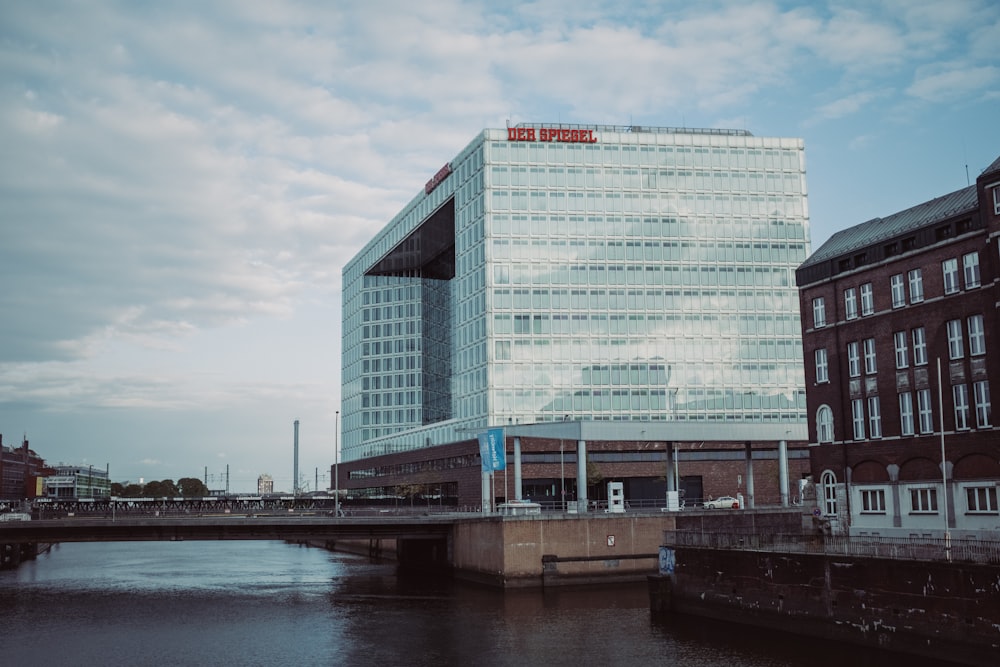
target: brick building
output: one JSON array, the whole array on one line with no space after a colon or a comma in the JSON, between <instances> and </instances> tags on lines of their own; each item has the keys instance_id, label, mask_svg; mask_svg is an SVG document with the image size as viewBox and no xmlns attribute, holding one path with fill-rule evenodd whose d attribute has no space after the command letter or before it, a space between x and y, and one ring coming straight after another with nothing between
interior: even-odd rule
<instances>
[{"instance_id":1,"label":"brick building","mask_svg":"<svg viewBox=\"0 0 1000 667\"><path fill-rule=\"evenodd\" d=\"M687 507L696 507L705 499L727 495L742 497L745 507L796 503L801 481L810 476L809 452L801 439L776 442L774 430L767 425L744 425L736 427L674 424L586 422L557 422L508 426L505 430L506 470L494 472L490 488L484 491L479 447L475 439L339 464L340 488L351 498L362 502L378 499L408 503L413 495L418 503L454 505L465 508L480 507L487 490L497 502L521 498L542 503L549 509L572 508L582 499L602 504L607 498L607 482L622 482L625 500L634 508L664 506L666 491L677 490ZM581 444L585 453L585 475L580 475ZM586 478L586 490L580 489L580 478Z\"/></svg>"},{"instance_id":2,"label":"brick building","mask_svg":"<svg viewBox=\"0 0 1000 667\"><path fill-rule=\"evenodd\" d=\"M19 501L40 496L43 492L43 480L51 471L40 456L29 448L28 440L24 439L20 447L10 447L4 446L0 434L0 501Z\"/></svg>"},{"instance_id":3,"label":"brick building","mask_svg":"<svg viewBox=\"0 0 1000 667\"><path fill-rule=\"evenodd\" d=\"M1000 158L970 186L884 218L877 218L837 233L802 264L796 272L802 318L811 468L817 481L820 509L837 530L853 534L940 535L947 529L954 535L1000 534L997 491L1000 484L1000 433L990 407L1000 381L1000 323L997 311L1000 300Z\"/></svg>"}]
</instances>

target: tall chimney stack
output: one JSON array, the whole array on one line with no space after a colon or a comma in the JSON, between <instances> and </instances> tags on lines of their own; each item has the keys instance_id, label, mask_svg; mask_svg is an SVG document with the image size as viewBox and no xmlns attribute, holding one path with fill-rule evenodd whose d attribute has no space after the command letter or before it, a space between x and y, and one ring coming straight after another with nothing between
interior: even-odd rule
<instances>
[{"instance_id":1,"label":"tall chimney stack","mask_svg":"<svg viewBox=\"0 0 1000 667\"><path fill-rule=\"evenodd\" d=\"M298 492L298 486L299 446L299 420L294 420L294 455L293 478L292 493L294 497Z\"/></svg>"}]
</instances>

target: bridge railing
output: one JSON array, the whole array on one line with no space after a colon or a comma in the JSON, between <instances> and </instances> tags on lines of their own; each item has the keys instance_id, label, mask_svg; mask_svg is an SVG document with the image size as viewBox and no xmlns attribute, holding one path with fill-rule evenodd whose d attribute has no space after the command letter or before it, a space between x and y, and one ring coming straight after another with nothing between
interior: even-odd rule
<instances>
[{"instance_id":1,"label":"bridge railing","mask_svg":"<svg viewBox=\"0 0 1000 667\"><path fill-rule=\"evenodd\" d=\"M799 553L818 553L830 555L857 556L905 560L932 561L946 561L985 564L1000 564L1000 541L973 539L948 539L870 536L844 536L735 532L709 532L676 530L664 532L665 545L721 549Z\"/></svg>"}]
</instances>

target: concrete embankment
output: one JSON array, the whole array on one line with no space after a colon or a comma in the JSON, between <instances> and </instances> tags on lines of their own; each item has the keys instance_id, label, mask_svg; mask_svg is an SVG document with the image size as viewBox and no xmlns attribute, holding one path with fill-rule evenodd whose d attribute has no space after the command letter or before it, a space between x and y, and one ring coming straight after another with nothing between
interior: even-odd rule
<instances>
[{"instance_id":1,"label":"concrete embankment","mask_svg":"<svg viewBox=\"0 0 1000 667\"><path fill-rule=\"evenodd\" d=\"M917 561L821 554L729 550L682 546L671 550L674 574L649 577L651 610L655 613L683 613L752 625L972 665L995 666L1000 658L1000 565Z\"/></svg>"},{"instance_id":2,"label":"concrete embankment","mask_svg":"<svg viewBox=\"0 0 1000 667\"><path fill-rule=\"evenodd\" d=\"M501 588L532 588L625 581L644 581L649 574L656 572L658 552L664 530L674 529L674 514L657 512L646 514L537 515L511 517L507 516L483 516L457 522L448 540L411 539L407 540L341 540L316 545L339 551L398 560L401 567L429 567L449 571L455 578Z\"/></svg>"}]
</instances>

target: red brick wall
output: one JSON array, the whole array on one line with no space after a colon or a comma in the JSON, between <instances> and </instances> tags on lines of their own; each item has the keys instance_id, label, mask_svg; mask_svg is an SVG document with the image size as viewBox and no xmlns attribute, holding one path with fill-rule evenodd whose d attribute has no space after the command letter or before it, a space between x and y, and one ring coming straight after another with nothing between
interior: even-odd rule
<instances>
[{"instance_id":1,"label":"red brick wall","mask_svg":"<svg viewBox=\"0 0 1000 667\"><path fill-rule=\"evenodd\" d=\"M349 479L349 472L354 470L433 460L478 453L478 443L467 442L435 447L340 464L340 488L347 490L375 486L381 486L457 484L460 505L478 506L481 501L481 475L478 459L471 467L424 471L360 479ZM704 496L736 495L739 491L746 492L745 446L741 443L678 443L679 458L678 469L681 476L702 476ZM665 476L665 461L631 462L603 462L594 462L606 482L635 478L657 479ZM777 461L754 458L755 504L777 504L780 500ZM597 442L587 442L587 453L608 452L664 452L664 443L611 441ZM521 454L542 453L559 454L561 445L566 453L576 455L576 441L552 439L521 438ZM559 478L561 467L558 462L548 463L526 463L522 465L522 479L526 484L532 480ZM791 496L797 495L797 480L809 473L809 460L804 458L789 458L789 487ZM506 473L498 472L495 478L497 496L515 498L514 472L511 464ZM566 479L576 479L576 461L564 465ZM776 445L754 445L755 456L761 456L764 450L776 451ZM513 461L513 437L507 437L508 461ZM805 443L789 443L789 452L802 451ZM708 460L690 460L687 452L697 452L700 457L708 456ZM742 486L738 485L737 477L742 475ZM506 479L506 495L503 486Z\"/></svg>"}]
</instances>

